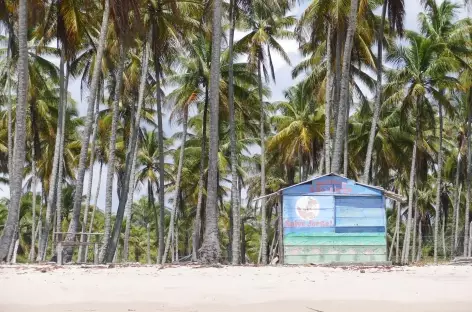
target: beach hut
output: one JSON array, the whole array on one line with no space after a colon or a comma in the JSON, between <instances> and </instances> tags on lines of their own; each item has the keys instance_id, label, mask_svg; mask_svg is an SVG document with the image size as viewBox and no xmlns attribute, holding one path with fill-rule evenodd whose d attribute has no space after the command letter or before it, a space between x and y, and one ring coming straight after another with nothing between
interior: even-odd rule
<instances>
[{"instance_id":1,"label":"beach hut","mask_svg":"<svg viewBox=\"0 0 472 312\"><path fill-rule=\"evenodd\" d=\"M387 264L386 207L386 198L396 201L405 202L403 198L382 188L363 184L357 182L336 174L326 174L280 190L268 196L277 194L281 196L281 223L279 239L282 243L280 261L285 264Z\"/></svg>"}]
</instances>

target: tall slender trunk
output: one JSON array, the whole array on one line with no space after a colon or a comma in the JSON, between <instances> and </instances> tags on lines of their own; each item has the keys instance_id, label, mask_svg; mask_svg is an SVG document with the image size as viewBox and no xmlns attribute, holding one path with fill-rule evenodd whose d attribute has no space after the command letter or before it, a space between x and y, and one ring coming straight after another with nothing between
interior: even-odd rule
<instances>
[{"instance_id":1,"label":"tall slender trunk","mask_svg":"<svg viewBox=\"0 0 472 312\"><path fill-rule=\"evenodd\" d=\"M39 246L41 245L42 229L42 219L43 207L42 200L40 200L40 209L38 219L37 228L36 232L37 232L38 241L37 246L38 244L38 252L39 250ZM40 255L37 255L36 261L38 261L40 260L38 256ZM43 192L43 198L45 198L45 194ZM44 188L44 185L43 186Z\"/></svg>"},{"instance_id":2,"label":"tall slender trunk","mask_svg":"<svg viewBox=\"0 0 472 312\"><path fill-rule=\"evenodd\" d=\"M150 245L150 223L147 223L146 227L147 233L147 247L146 251L147 259L147 264L150 265L151 263Z\"/></svg>"},{"instance_id":3,"label":"tall slender trunk","mask_svg":"<svg viewBox=\"0 0 472 312\"><path fill-rule=\"evenodd\" d=\"M460 144L458 152L456 171L454 188L453 215L453 222L452 224L454 232L452 236L451 243L451 255L454 256L456 252L458 244L459 220L459 211L460 213L459 207L460 199L461 185L459 181L460 174L461 160L462 158L460 153L461 147Z\"/></svg>"},{"instance_id":4,"label":"tall slender trunk","mask_svg":"<svg viewBox=\"0 0 472 312\"><path fill-rule=\"evenodd\" d=\"M7 256L10 243L14 240L15 229L19 222L20 204L22 193L22 189L23 171L26 153L25 145L26 143L26 118L28 85L28 58L27 35L28 26L27 17L28 13L27 0L19 0L18 15L18 27L19 53L17 69L18 73L18 88L16 112L12 168L9 178L10 180L10 199L7 219L0 240L0 262Z\"/></svg>"},{"instance_id":5,"label":"tall slender trunk","mask_svg":"<svg viewBox=\"0 0 472 312\"><path fill-rule=\"evenodd\" d=\"M377 130L377 126L379 119L380 115L380 111L382 99L382 86L383 62L382 64L383 50L384 27L386 16L388 0L384 0L381 19L379 26L378 32L377 69L377 74L376 89L374 109L369 137L365 162L364 167L363 183L369 183L369 179L372 162L373 150L374 143Z\"/></svg>"},{"instance_id":6,"label":"tall slender trunk","mask_svg":"<svg viewBox=\"0 0 472 312\"><path fill-rule=\"evenodd\" d=\"M339 110L340 90L340 84L342 73L342 66L341 62L342 58L343 43L345 39L345 34L342 28L338 27L336 35L336 40L335 63L335 73L334 92L332 104L333 117L332 121L335 128L337 124ZM333 138L331 138L330 155L332 161L333 145ZM331 166L329 170L331 173ZM334 130L336 131L336 127Z\"/></svg>"},{"instance_id":7,"label":"tall slender trunk","mask_svg":"<svg viewBox=\"0 0 472 312\"><path fill-rule=\"evenodd\" d=\"M348 142L349 136L348 138L349 132L348 134L349 126L349 120L350 100L348 100L348 102L346 106L347 113L346 114L346 123L344 141L344 155L343 166L344 166L343 170L343 174L346 178L348 176L349 160L349 155Z\"/></svg>"},{"instance_id":8,"label":"tall slender trunk","mask_svg":"<svg viewBox=\"0 0 472 312\"><path fill-rule=\"evenodd\" d=\"M448 259L447 258L447 255L445 239L446 221L445 215L443 210L442 212L442 219L441 236L442 240L443 256L444 260Z\"/></svg>"},{"instance_id":9,"label":"tall slender trunk","mask_svg":"<svg viewBox=\"0 0 472 312\"><path fill-rule=\"evenodd\" d=\"M416 242L417 230L418 210L418 198L419 197L415 196L414 210L413 225L413 231L412 248L412 252L411 259L412 263L414 263L416 259Z\"/></svg>"},{"instance_id":10,"label":"tall slender trunk","mask_svg":"<svg viewBox=\"0 0 472 312\"><path fill-rule=\"evenodd\" d=\"M419 113L420 109L420 102L421 100L418 96L417 101L416 129L414 144L413 147L411 164L410 175L409 187L408 204L408 216L406 229L405 234L404 250L403 251L402 264L408 264L410 242L410 238L412 222L413 203L414 199L414 194L416 175L416 167L417 151L417 147L420 135L420 115Z\"/></svg>"},{"instance_id":11,"label":"tall slender trunk","mask_svg":"<svg viewBox=\"0 0 472 312\"><path fill-rule=\"evenodd\" d=\"M434 232L434 263L437 263L438 236L440 216L441 214L441 202L442 180L442 157L443 123L443 119L442 106L440 102L438 104L440 129L439 130L439 148L437 162L437 179L436 202L436 214Z\"/></svg>"},{"instance_id":12,"label":"tall slender trunk","mask_svg":"<svg viewBox=\"0 0 472 312\"><path fill-rule=\"evenodd\" d=\"M183 124L182 141L179 154L179 160L177 172L176 185L176 192L174 204L174 208L171 213L171 217L167 236L165 248L162 260L162 264L165 264L167 258L167 254L169 249L171 235L174 233L175 225L177 217L177 212L180 206L180 199L182 174L184 159L186 138L187 134L188 108L184 108L183 117ZM175 242L177 245L177 239L175 236Z\"/></svg>"},{"instance_id":13,"label":"tall slender trunk","mask_svg":"<svg viewBox=\"0 0 472 312\"><path fill-rule=\"evenodd\" d=\"M332 167L332 171L339 174L341 167L341 158L345 133L347 112L346 107L349 94L348 88L349 86L349 75L351 63L351 53L353 45L353 40L357 25L357 18L358 4L359 0L352 0L351 5L346 38L343 55L343 59L340 94L339 109L336 131Z\"/></svg>"},{"instance_id":14,"label":"tall slender trunk","mask_svg":"<svg viewBox=\"0 0 472 312\"><path fill-rule=\"evenodd\" d=\"M400 255L399 253L400 249L400 230L401 212L401 204L397 202L396 204L397 208L397 216L395 229L396 235L397 233L396 246L395 263L399 263L400 261L399 257Z\"/></svg>"},{"instance_id":15,"label":"tall slender trunk","mask_svg":"<svg viewBox=\"0 0 472 312\"><path fill-rule=\"evenodd\" d=\"M222 0L214 0L213 5L212 36L212 43L210 77L210 86L209 90L210 106L209 158L207 190L207 197L205 215L205 220L206 224L205 228L204 239L200 252L201 260L204 263L215 263L219 261L220 257L220 249L218 235L218 208L217 200L218 196L217 192L218 184L218 154L219 132L219 93L220 71L220 60L222 31L221 27L222 5Z\"/></svg>"},{"instance_id":16,"label":"tall slender trunk","mask_svg":"<svg viewBox=\"0 0 472 312\"><path fill-rule=\"evenodd\" d=\"M90 138L94 120L94 110L96 93L99 83L101 71L101 64L105 48L107 31L109 22L110 6L109 0L104 0L104 8L96 57L96 63L93 68L92 79L90 86L90 91L88 101L87 113L85 121L84 131L82 136L81 149L79 159L79 163L77 171L77 178L74 199L74 203L72 211L72 218L68 230L71 234L67 235L66 240L73 241L78 228L81 209L85 174L87 167L87 157ZM72 257L72 249L68 248L64 257L64 260L69 261Z\"/></svg>"},{"instance_id":17,"label":"tall slender trunk","mask_svg":"<svg viewBox=\"0 0 472 312\"><path fill-rule=\"evenodd\" d=\"M468 257L471 257L472 255L472 222L470 222L469 231L469 240L468 253Z\"/></svg>"},{"instance_id":18,"label":"tall slender trunk","mask_svg":"<svg viewBox=\"0 0 472 312\"><path fill-rule=\"evenodd\" d=\"M7 127L8 141L7 145L8 149L8 171L9 177L12 173L13 149L13 138L14 136L12 126L13 128L12 113L12 98L11 91L12 87L11 84L12 58L13 38L14 32L13 27L9 22L8 24L9 32L7 52L7 71L6 75L7 81L6 79L7 97L7 116L8 122Z\"/></svg>"},{"instance_id":19,"label":"tall slender trunk","mask_svg":"<svg viewBox=\"0 0 472 312\"><path fill-rule=\"evenodd\" d=\"M46 210L46 215L44 225L42 232L41 244L38 251L38 257L40 261L44 261L46 256L47 243L53 215L53 207L56 203L58 186L59 183L58 174L60 164L61 154L60 148L61 144L61 140L64 134L63 121L65 113L64 88L65 86L65 48L63 44L61 48L60 64L59 93L58 118L57 124L56 139L54 148L53 165L49 183L48 200Z\"/></svg>"},{"instance_id":20,"label":"tall slender trunk","mask_svg":"<svg viewBox=\"0 0 472 312\"><path fill-rule=\"evenodd\" d=\"M31 159L32 163L32 167L31 171L32 175L32 191L31 189L32 195L32 217L31 246L29 256L29 262L33 262L35 258L35 251L36 239L35 235L36 229L36 197L37 183L36 162L36 158L35 149L33 145L31 151L32 154Z\"/></svg>"},{"instance_id":21,"label":"tall slender trunk","mask_svg":"<svg viewBox=\"0 0 472 312\"><path fill-rule=\"evenodd\" d=\"M91 214L89 229L87 237L87 243L91 242L90 241L90 237L93 230L93 225L95 213L97 209L98 199L100 191L101 181L102 176L103 162L100 161L99 171L98 178L98 184L93 206ZM85 261L87 260L88 254L88 243L85 248Z\"/></svg>"},{"instance_id":22,"label":"tall slender trunk","mask_svg":"<svg viewBox=\"0 0 472 312\"><path fill-rule=\"evenodd\" d=\"M332 103L334 92L334 81L335 81L333 73L332 66L333 53L332 48L333 28L330 22L328 25L328 31L326 43L327 47L326 53L327 79L327 84L325 92L325 117L324 148L324 152L325 174L329 174L331 165L330 160L331 155L330 151L331 143L331 139L330 128Z\"/></svg>"},{"instance_id":23,"label":"tall slender trunk","mask_svg":"<svg viewBox=\"0 0 472 312\"><path fill-rule=\"evenodd\" d=\"M467 186L466 193L465 221L464 240L464 248L463 255L464 257L468 255L469 235L469 226L470 206L470 202L472 194L471 192L472 182L472 94L468 95L471 98L469 104L469 112L467 128L468 128L467 135L467 177L466 182ZM472 89L471 88L470 93L472 93Z\"/></svg>"},{"instance_id":24,"label":"tall slender trunk","mask_svg":"<svg viewBox=\"0 0 472 312\"><path fill-rule=\"evenodd\" d=\"M231 185L231 207L233 224L232 225L232 244L231 248L232 260L232 264L236 265L240 263L240 206L238 192L238 174L237 170L238 162L238 158L236 144L236 127L234 97L233 49L235 26L235 13L237 9L235 4L235 0L230 0L230 19L229 46L229 84L228 88L229 106L229 118L230 138L231 178L232 176Z\"/></svg>"},{"instance_id":25,"label":"tall slender trunk","mask_svg":"<svg viewBox=\"0 0 472 312\"><path fill-rule=\"evenodd\" d=\"M67 94L69 78L69 66L67 66L67 71L64 82L63 95L63 101L64 109L63 107L62 126L62 134L60 138L59 153L57 184L56 208L55 221L53 228L52 239L54 245L55 232L62 230L62 219L63 193L64 159L64 153L65 131L65 123L66 115L68 104ZM58 237L62 238L62 236L56 236Z\"/></svg>"},{"instance_id":26,"label":"tall slender trunk","mask_svg":"<svg viewBox=\"0 0 472 312\"><path fill-rule=\"evenodd\" d=\"M105 261L112 261L116 251L119 241L123 219L130 189L133 189L135 172L135 162L137 147L138 134L140 123L142 107L144 100L144 95L146 84L146 78L148 70L148 58L150 50L150 33L149 33L147 42L142 57L142 69L140 79L140 83L138 95L138 105L135 118L134 127L132 128L131 139L128 143L126 155L124 179L122 181L122 190L119 202L112 234L110 242L106 248ZM122 59L123 63L119 65L123 65L127 54L123 52Z\"/></svg>"},{"instance_id":27,"label":"tall slender trunk","mask_svg":"<svg viewBox=\"0 0 472 312\"><path fill-rule=\"evenodd\" d=\"M123 248L123 262L127 262L129 258L129 243L131 226L132 218L132 208L134 199L134 195L136 179L135 167L136 167L135 161L137 154L137 149L135 149L133 161L132 176L131 174L130 186L128 192L128 199L126 204L125 213L125 223L126 221Z\"/></svg>"},{"instance_id":28,"label":"tall slender trunk","mask_svg":"<svg viewBox=\"0 0 472 312\"><path fill-rule=\"evenodd\" d=\"M205 88L205 100L203 112L202 138L201 143L201 153L200 166L199 170L200 174L198 184L198 194L196 210L196 216L194 222L192 237L192 261L197 261L198 257L198 252L200 240L201 224L201 216L204 191L205 176L206 144L206 139L207 115L209 98L208 91L208 86L206 83Z\"/></svg>"},{"instance_id":29,"label":"tall slender trunk","mask_svg":"<svg viewBox=\"0 0 472 312\"><path fill-rule=\"evenodd\" d=\"M124 43L124 39L120 35L119 42L119 58L115 74L116 83L115 86L112 113L111 131L109 145L109 159L107 169L105 201L105 221L103 241L99 257L100 262L106 261L112 263L116 246L113 252L108 253L111 236L111 219L112 205L113 187L115 171L116 147L117 134L119 118L119 107L121 96L121 90L123 79L123 75L126 58L126 51Z\"/></svg>"},{"instance_id":30,"label":"tall slender trunk","mask_svg":"<svg viewBox=\"0 0 472 312\"><path fill-rule=\"evenodd\" d=\"M165 247L164 234L164 228L165 196L164 173L164 148L162 111L161 88L160 78L161 72L159 56L156 53L154 60L155 71L156 81L156 107L157 113L158 135L159 164L159 191L158 189L160 214L159 221L159 237L158 239L159 245L157 262L161 263L164 252Z\"/></svg>"},{"instance_id":31,"label":"tall slender trunk","mask_svg":"<svg viewBox=\"0 0 472 312\"><path fill-rule=\"evenodd\" d=\"M156 227L156 238L157 248L159 247L158 243L159 235L159 229L158 225L159 221L159 214L155 206L154 194L152 181L148 180L147 186L148 188L148 210L150 213L151 209L154 215ZM156 263L160 263L159 259L160 261L159 254L157 256Z\"/></svg>"},{"instance_id":32,"label":"tall slender trunk","mask_svg":"<svg viewBox=\"0 0 472 312\"><path fill-rule=\"evenodd\" d=\"M393 254L393 250L395 243L397 235L397 229L395 226L395 231L393 236L392 239L391 243L388 257L388 261L391 261L392 259Z\"/></svg>"},{"instance_id":33,"label":"tall slender trunk","mask_svg":"<svg viewBox=\"0 0 472 312\"><path fill-rule=\"evenodd\" d=\"M88 186L84 213L82 225L81 230L82 234L80 238L80 243L86 242L87 235L85 235L90 207L91 197L93 178L94 177L93 172L93 168L95 160L95 146L98 130L99 108L99 100L98 100L100 92L100 87L97 91L97 98L95 112L95 120L94 127L92 135L91 152L90 160ZM85 246L80 245L78 255L78 263L86 261Z\"/></svg>"},{"instance_id":34,"label":"tall slender trunk","mask_svg":"<svg viewBox=\"0 0 472 312\"><path fill-rule=\"evenodd\" d=\"M417 257L416 261L418 262L421 261L422 257L422 240L423 242L422 235L422 220L420 217L418 228L418 250Z\"/></svg>"},{"instance_id":35,"label":"tall slender trunk","mask_svg":"<svg viewBox=\"0 0 472 312\"><path fill-rule=\"evenodd\" d=\"M261 66L261 62L259 59L258 64L258 86L260 106L260 129L261 163L261 191L260 196L263 197L260 201L261 205L261 238L262 258L262 262L264 265L267 264L267 258L266 254L267 246L267 230L266 209L265 188L266 188L265 165L265 130L264 132L265 114L262 92L262 81Z\"/></svg>"}]
</instances>

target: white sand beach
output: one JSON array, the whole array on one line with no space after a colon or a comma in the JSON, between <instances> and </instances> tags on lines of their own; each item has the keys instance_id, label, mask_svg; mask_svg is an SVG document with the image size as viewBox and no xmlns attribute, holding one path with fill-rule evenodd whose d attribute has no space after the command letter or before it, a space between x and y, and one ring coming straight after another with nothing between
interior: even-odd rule
<instances>
[{"instance_id":1,"label":"white sand beach","mask_svg":"<svg viewBox=\"0 0 472 312\"><path fill-rule=\"evenodd\" d=\"M0 266L0 312L27 311L41 312L72 311L97 311L110 312L133 311L217 312L230 311L264 311L279 312L312 311L335 312L341 311L366 312L418 311L425 312L472 312L472 266L436 266L393 268L369 268L363 273L357 268L295 267L223 267L219 268L183 267L123 267L107 268L77 267L71 266L60 268L52 266Z\"/></svg>"}]
</instances>

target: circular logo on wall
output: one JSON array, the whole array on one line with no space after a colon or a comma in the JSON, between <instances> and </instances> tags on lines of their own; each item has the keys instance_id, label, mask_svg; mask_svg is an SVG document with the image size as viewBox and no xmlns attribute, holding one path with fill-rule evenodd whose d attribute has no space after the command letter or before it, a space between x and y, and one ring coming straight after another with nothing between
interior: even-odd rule
<instances>
[{"instance_id":1,"label":"circular logo on wall","mask_svg":"<svg viewBox=\"0 0 472 312\"><path fill-rule=\"evenodd\" d=\"M298 216L299 217L304 220L311 220L315 219L318 215L320 206L318 201L313 197L307 196L302 196L297 200L296 205L296 212Z\"/></svg>"}]
</instances>

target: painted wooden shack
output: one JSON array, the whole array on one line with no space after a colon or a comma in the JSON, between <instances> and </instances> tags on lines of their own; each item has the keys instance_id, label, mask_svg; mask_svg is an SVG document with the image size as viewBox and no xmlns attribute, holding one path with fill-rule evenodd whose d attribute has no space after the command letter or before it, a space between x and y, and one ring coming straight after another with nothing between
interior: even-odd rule
<instances>
[{"instance_id":1,"label":"painted wooden shack","mask_svg":"<svg viewBox=\"0 0 472 312\"><path fill-rule=\"evenodd\" d=\"M387 262L386 211L386 197L396 200L403 200L398 196L381 188L362 184L339 175L333 174L328 174L282 189L278 193L282 195L283 237L283 263L288 264L329 264L344 263L348 264L361 263L375 264Z\"/></svg>"}]
</instances>

